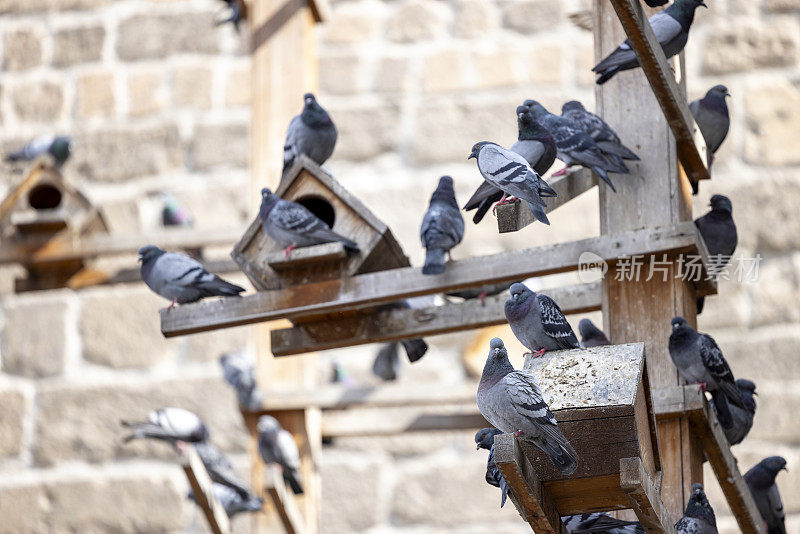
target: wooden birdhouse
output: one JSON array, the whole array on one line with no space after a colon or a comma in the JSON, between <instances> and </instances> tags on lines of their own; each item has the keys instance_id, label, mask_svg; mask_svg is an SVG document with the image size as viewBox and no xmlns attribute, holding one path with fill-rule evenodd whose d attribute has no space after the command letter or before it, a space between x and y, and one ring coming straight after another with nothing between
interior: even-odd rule
<instances>
[{"instance_id":1,"label":"wooden birdhouse","mask_svg":"<svg viewBox=\"0 0 800 534\"><path fill-rule=\"evenodd\" d=\"M28 272L28 278L16 280L16 290L21 291L62 287L71 287L76 277L85 267L83 259L74 257L43 261L37 257L42 250L53 256L60 247L73 245L76 240L91 234L108 233L108 228L102 215L80 191L66 182L58 170L47 163L43 158L34 164L26 178L10 192L0 205L0 233L2 237L1 258L3 262L13 261L21 263Z\"/></svg>"},{"instance_id":2,"label":"wooden birdhouse","mask_svg":"<svg viewBox=\"0 0 800 534\"><path fill-rule=\"evenodd\" d=\"M543 522L541 532L558 531L557 525L545 526L556 522L559 516L631 508L650 517L665 511L656 486L661 469L655 419L646 372L644 343L637 343L548 353L540 358L527 357L524 367L533 372L541 389L565 436L576 450L580 459L576 471L570 475L562 475L555 467L545 453L530 443L518 440L511 434L499 435L495 442L495 461L512 489L512 494L522 508ZM632 503L641 496L631 494L640 491L650 490L648 503Z\"/></svg>"},{"instance_id":3,"label":"wooden birdhouse","mask_svg":"<svg viewBox=\"0 0 800 534\"><path fill-rule=\"evenodd\" d=\"M338 233L356 242L360 252L347 251L341 243L330 243L294 249L287 258L283 248L266 234L257 215L230 255L258 290L278 289L307 283L337 279L347 276L409 266L409 261L390 229L363 204L346 190L329 174L305 156L301 156L282 181L276 192L280 197L303 205Z\"/></svg>"}]
</instances>

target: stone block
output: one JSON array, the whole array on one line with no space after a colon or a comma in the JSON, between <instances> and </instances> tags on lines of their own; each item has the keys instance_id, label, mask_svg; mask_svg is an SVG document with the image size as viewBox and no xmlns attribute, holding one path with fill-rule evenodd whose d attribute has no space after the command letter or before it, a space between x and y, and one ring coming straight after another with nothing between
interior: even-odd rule
<instances>
[{"instance_id":1,"label":"stone block","mask_svg":"<svg viewBox=\"0 0 800 534\"><path fill-rule=\"evenodd\" d=\"M410 85L411 81L409 73L409 62L407 58L399 57L388 57L381 60L378 66L376 76L374 83L374 90L382 92L402 92L407 91Z\"/></svg>"},{"instance_id":2,"label":"stone block","mask_svg":"<svg viewBox=\"0 0 800 534\"><path fill-rule=\"evenodd\" d=\"M12 95L13 107L17 115L21 120L51 123L59 119L64 107L64 96L60 85L50 81L38 81L23 83L15 86Z\"/></svg>"},{"instance_id":3,"label":"stone block","mask_svg":"<svg viewBox=\"0 0 800 534\"><path fill-rule=\"evenodd\" d=\"M246 167L249 160L249 140L247 123L227 123L225 124L205 124L197 126L192 143L190 157L191 167L196 170L205 170L219 165Z\"/></svg>"},{"instance_id":4,"label":"stone block","mask_svg":"<svg viewBox=\"0 0 800 534\"><path fill-rule=\"evenodd\" d=\"M99 72L80 76L77 81L77 116L84 119L94 117L108 117L113 115L115 110L114 79L113 73L109 72Z\"/></svg>"},{"instance_id":5,"label":"stone block","mask_svg":"<svg viewBox=\"0 0 800 534\"><path fill-rule=\"evenodd\" d=\"M536 52L532 52L525 63L529 68L525 73L528 75L531 82L537 84L561 84L565 82L563 72L566 62L564 50L561 44L557 43L553 44L540 43L530 48ZM560 106L550 110L560 114ZM591 74L590 68L586 70Z\"/></svg>"},{"instance_id":6,"label":"stone block","mask_svg":"<svg viewBox=\"0 0 800 534\"><path fill-rule=\"evenodd\" d=\"M22 451L23 435L23 422L27 415L26 399L23 393L17 390L5 389L0 391L0 460L6 457L19 455Z\"/></svg>"},{"instance_id":7,"label":"stone block","mask_svg":"<svg viewBox=\"0 0 800 534\"><path fill-rule=\"evenodd\" d=\"M749 291L752 303L751 317L753 325L770 325L800 322L800 307L796 306L800 299L800 252L789 256L762 261L759 267L758 278L759 282L752 285Z\"/></svg>"},{"instance_id":8,"label":"stone block","mask_svg":"<svg viewBox=\"0 0 800 534\"><path fill-rule=\"evenodd\" d=\"M145 421L150 410L171 406L180 407L196 412L210 428L212 443L229 452L245 452L248 439L240 417L236 412L237 403L234 391L222 380L220 371L220 378L206 378L186 377L181 379L162 381L147 377L111 384L106 380L102 385L54 384L40 388L37 398L36 432L34 458L37 465L44 466L79 460L93 463L141 457L176 461L176 454L170 445L152 440L135 440L123 445L121 440L128 433L120 424L120 420Z\"/></svg>"},{"instance_id":9,"label":"stone block","mask_svg":"<svg viewBox=\"0 0 800 534\"><path fill-rule=\"evenodd\" d=\"M794 422L795 415L800 412L800 394L790 384L782 388L772 387L759 387L756 382L758 396L756 400L757 404L756 414L753 427L747 439L785 443L800 443L800 429Z\"/></svg>"},{"instance_id":10,"label":"stone block","mask_svg":"<svg viewBox=\"0 0 800 534\"><path fill-rule=\"evenodd\" d=\"M798 60L798 49L800 45L800 27L794 19L777 17L762 21L754 17L744 17L735 19L726 19L723 25L710 26L707 36L702 63L704 74L718 74L748 71L758 68L769 68L795 65Z\"/></svg>"},{"instance_id":11,"label":"stone block","mask_svg":"<svg viewBox=\"0 0 800 534\"><path fill-rule=\"evenodd\" d=\"M466 84L466 75L467 71L464 61L463 54L460 50L454 49L447 49L443 50L437 50L424 58L423 75L423 86L426 92L451 92L464 88Z\"/></svg>"},{"instance_id":12,"label":"stone block","mask_svg":"<svg viewBox=\"0 0 800 534\"><path fill-rule=\"evenodd\" d=\"M226 85L226 105L231 107L242 106L249 106L251 103L251 85L250 68L248 66L243 68L235 68L229 72Z\"/></svg>"},{"instance_id":13,"label":"stone block","mask_svg":"<svg viewBox=\"0 0 800 534\"><path fill-rule=\"evenodd\" d=\"M765 327L748 330L736 329L711 332L722 350L732 370L737 378L749 378L756 382L767 380L781 381L789 377L800 376L800 362L796 356L798 343L800 343L800 327L793 325L781 325L783 326Z\"/></svg>"},{"instance_id":14,"label":"stone block","mask_svg":"<svg viewBox=\"0 0 800 534\"><path fill-rule=\"evenodd\" d=\"M236 328L230 328L213 332L192 335L188 337L187 359L191 361L203 362L218 361L223 354L235 353L246 349L250 338L250 331L246 326ZM241 283L226 275L222 276L233 283Z\"/></svg>"},{"instance_id":15,"label":"stone block","mask_svg":"<svg viewBox=\"0 0 800 534\"><path fill-rule=\"evenodd\" d=\"M203 67L191 68L186 68L180 67L173 73L172 100L175 107L190 107L200 109L207 109L211 107L211 90L213 78L213 72L208 68Z\"/></svg>"},{"instance_id":16,"label":"stone block","mask_svg":"<svg viewBox=\"0 0 800 534\"><path fill-rule=\"evenodd\" d=\"M135 15L120 22L116 49L119 57L124 60L131 61L146 59L156 59L179 53L212 54L219 52L219 32L213 31L214 11L194 12L154 15Z\"/></svg>"},{"instance_id":17,"label":"stone block","mask_svg":"<svg viewBox=\"0 0 800 534\"><path fill-rule=\"evenodd\" d=\"M396 127L400 119L399 108L394 104L387 102L358 102L346 107L336 107L332 105L328 108L337 126L339 132L337 145L333 155L333 159L347 159L360 161L365 160L396 148L399 138L399 133Z\"/></svg>"},{"instance_id":18,"label":"stone block","mask_svg":"<svg viewBox=\"0 0 800 534\"><path fill-rule=\"evenodd\" d=\"M446 34L448 20L451 14L445 4L434 2L430 0L407 0L397 7L393 15L389 17L387 28L387 35L389 39L398 42L414 42L442 37Z\"/></svg>"},{"instance_id":19,"label":"stone block","mask_svg":"<svg viewBox=\"0 0 800 534\"><path fill-rule=\"evenodd\" d=\"M796 177L769 173L761 179L761 187L754 188L744 184L731 188L723 193L730 197L734 208L734 219L737 225L740 250L745 251L751 256L755 253L759 253L766 257L773 257L794 251L800 248L800 220L795 216L796 206L794 199L800 197L800 174ZM783 139L778 140L776 135L775 141L790 144L789 140ZM775 104L782 107L784 102L779 102ZM790 127L786 125L785 131L787 134ZM770 209L762 209L767 204ZM782 114L777 112L776 119ZM796 103L800 106L800 97ZM780 195L773 194L780 190Z\"/></svg>"},{"instance_id":20,"label":"stone block","mask_svg":"<svg viewBox=\"0 0 800 534\"><path fill-rule=\"evenodd\" d=\"M161 335L158 309L167 306L169 302L151 292L142 285L90 291L82 294L82 305L80 321L80 330L83 341L83 358L93 363L114 368L148 368L175 357L180 340L176 339L168 340Z\"/></svg>"},{"instance_id":21,"label":"stone block","mask_svg":"<svg viewBox=\"0 0 800 534\"><path fill-rule=\"evenodd\" d=\"M0 13L7 14L13 14L60 11L87 9L98 7L109 4L111 0L29 0L24 2L20 2L16 0L0 0Z\"/></svg>"},{"instance_id":22,"label":"stone block","mask_svg":"<svg viewBox=\"0 0 800 534\"><path fill-rule=\"evenodd\" d=\"M497 49L490 51L479 51L471 56L473 67L472 77L477 80L478 87L482 89L494 89L513 86L519 82L515 73L513 62L514 56L504 49Z\"/></svg>"},{"instance_id":23,"label":"stone block","mask_svg":"<svg viewBox=\"0 0 800 534\"><path fill-rule=\"evenodd\" d=\"M748 126L745 136L744 146L745 150L744 157L747 162L758 165L797 165L800 161L800 146L793 141L800 119L800 88L784 80L778 79L760 87L749 89L745 94L746 121Z\"/></svg>"},{"instance_id":24,"label":"stone block","mask_svg":"<svg viewBox=\"0 0 800 534\"><path fill-rule=\"evenodd\" d=\"M379 523L381 514L381 498L386 486L386 476L385 472L386 458L379 454L349 453L327 450L323 454L320 469L322 481L322 523L324 533L339 533L358 532L375 526Z\"/></svg>"},{"instance_id":25,"label":"stone block","mask_svg":"<svg viewBox=\"0 0 800 534\"><path fill-rule=\"evenodd\" d=\"M105 38L105 28L101 26L88 27L70 28L58 31L54 36L53 65L57 67L65 67L80 63L85 63L101 60Z\"/></svg>"},{"instance_id":26,"label":"stone block","mask_svg":"<svg viewBox=\"0 0 800 534\"><path fill-rule=\"evenodd\" d=\"M778 12L785 13L800 11L800 0L764 0L763 5L766 10L772 12Z\"/></svg>"},{"instance_id":27,"label":"stone block","mask_svg":"<svg viewBox=\"0 0 800 534\"><path fill-rule=\"evenodd\" d=\"M359 92L363 85L360 74L363 69L362 63L357 55L349 54L325 54L320 57L319 66L319 84L321 93L330 94L351 94Z\"/></svg>"},{"instance_id":28,"label":"stone block","mask_svg":"<svg viewBox=\"0 0 800 534\"><path fill-rule=\"evenodd\" d=\"M10 71L20 71L36 67L41 65L43 60L42 55L42 40L38 32L27 28L7 32L4 36L3 42L4 56L3 69Z\"/></svg>"},{"instance_id":29,"label":"stone block","mask_svg":"<svg viewBox=\"0 0 800 534\"><path fill-rule=\"evenodd\" d=\"M163 89L164 78L161 70L155 70L146 72L138 72L130 74L128 78L128 113L133 116L138 116L147 115L159 111L164 108Z\"/></svg>"},{"instance_id":30,"label":"stone block","mask_svg":"<svg viewBox=\"0 0 800 534\"><path fill-rule=\"evenodd\" d=\"M383 31L386 8L384 3L367 0L354 2L338 3L334 5L331 21L321 27L321 38L323 43L337 45L361 43L373 40Z\"/></svg>"},{"instance_id":31,"label":"stone block","mask_svg":"<svg viewBox=\"0 0 800 534\"><path fill-rule=\"evenodd\" d=\"M0 515L3 519L0 523L0 534L39 534L50 531L47 523L49 502L45 488L39 484L26 485L0 486Z\"/></svg>"},{"instance_id":32,"label":"stone block","mask_svg":"<svg viewBox=\"0 0 800 534\"><path fill-rule=\"evenodd\" d=\"M68 291L53 291L14 297L10 296L3 302L5 321L2 337L2 368L5 373L33 378L53 376L61 374L64 368L69 335L68 300Z\"/></svg>"},{"instance_id":33,"label":"stone block","mask_svg":"<svg viewBox=\"0 0 800 534\"><path fill-rule=\"evenodd\" d=\"M547 0L526 0L521 2L510 2L506 4L503 13L503 25L511 29L524 34L551 29L563 21L563 8L561 2L554 2Z\"/></svg>"},{"instance_id":34,"label":"stone block","mask_svg":"<svg viewBox=\"0 0 800 534\"><path fill-rule=\"evenodd\" d=\"M454 36L462 38L473 38L485 36L494 30L499 26L500 15L494 3L477 0L458 0L455 5Z\"/></svg>"}]
</instances>

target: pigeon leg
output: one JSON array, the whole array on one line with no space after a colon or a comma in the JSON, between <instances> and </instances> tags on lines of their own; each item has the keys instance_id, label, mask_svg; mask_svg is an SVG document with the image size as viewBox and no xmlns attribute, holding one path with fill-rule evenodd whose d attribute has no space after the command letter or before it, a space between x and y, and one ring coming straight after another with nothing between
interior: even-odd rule
<instances>
[{"instance_id":1,"label":"pigeon leg","mask_svg":"<svg viewBox=\"0 0 800 534\"><path fill-rule=\"evenodd\" d=\"M486 291L482 291L484 292L479 293L477 298L478 298L481 303L481 306L485 306L485 300L488 294L488 292Z\"/></svg>"},{"instance_id":2,"label":"pigeon leg","mask_svg":"<svg viewBox=\"0 0 800 534\"><path fill-rule=\"evenodd\" d=\"M509 204L515 202L516 202L517 198L513 196L508 195L504 193L503 197L493 206L493 214L495 214L496 207L500 205Z\"/></svg>"},{"instance_id":3,"label":"pigeon leg","mask_svg":"<svg viewBox=\"0 0 800 534\"><path fill-rule=\"evenodd\" d=\"M453 261L452 259L451 252L448 250L447 252L448 262L452 262Z\"/></svg>"},{"instance_id":4,"label":"pigeon leg","mask_svg":"<svg viewBox=\"0 0 800 534\"><path fill-rule=\"evenodd\" d=\"M286 259L289 259L290 257L291 251L295 249L297 245L293 244L284 249L284 254Z\"/></svg>"},{"instance_id":5,"label":"pigeon leg","mask_svg":"<svg viewBox=\"0 0 800 534\"><path fill-rule=\"evenodd\" d=\"M545 354L546 350L545 348L540 349L540 350L530 353L534 359L542 356Z\"/></svg>"},{"instance_id":6,"label":"pigeon leg","mask_svg":"<svg viewBox=\"0 0 800 534\"><path fill-rule=\"evenodd\" d=\"M169 306L161 309L161 311L168 311L175 307L176 307L177 299L173 299L173 300Z\"/></svg>"},{"instance_id":7,"label":"pigeon leg","mask_svg":"<svg viewBox=\"0 0 800 534\"><path fill-rule=\"evenodd\" d=\"M569 173L569 169L572 167L571 163L570 165L566 165L565 167L558 171L552 174L553 177L565 175Z\"/></svg>"},{"instance_id":8,"label":"pigeon leg","mask_svg":"<svg viewBox=\"0 0 800 534\"><path fill-rule=\"evenodd\" d=\"M704 393L706 392L707 384L706 382L700 382L702 383L698 383L699 389L701 391Z\"/></svg>"},{"instance_id":9,"label":"pigeon leg","mask_svg":"<svg viewBox=\"0 0 800 534\"><path fill-rule=\"evenodd\" d=\"M515 437L519 437L522 432L522 430L517 430L514 434Z\"/></svg>"},{"instance_id":10,"label":"pigeon leg","mask_svg":"<svg viewBox=\"0 0 800 534\"><path fill-rule=\"evenodd\" d=\"M175 447L180 453L184 453L186 448L186 443L178 439L175 443Z\"/></svg>"}]
</instances>

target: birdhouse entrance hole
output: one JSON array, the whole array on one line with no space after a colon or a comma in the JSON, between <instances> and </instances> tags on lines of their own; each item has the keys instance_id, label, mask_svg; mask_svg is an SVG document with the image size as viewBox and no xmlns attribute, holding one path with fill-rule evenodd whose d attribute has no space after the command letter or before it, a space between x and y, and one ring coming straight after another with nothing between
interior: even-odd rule
<instances>
[{"instance_id":1,"label":"birdhouse entrance hole","mask_svg":"<svg viewBox=\"0 0 800 534\"><path fill-rule=\"evenodd\" d=\"M302 205L327 224L331 228L333 227L336 217L335 211L332 205L322 197L314 195L309 195L297 198L294 201Z\"/></svg>"},{"instance_id":2,"label":"birdhouse entrance hole","mask_svg":"<svg viewBox=\"0 0 800 534\"><path fill-rule=\"evenodd\" d=\"M47 210L56 208L61 204L62 198L62 193L58 188L50 184L40 184L31 189L28 195L28 202L30 207L36 210Z\"/></svg>"}]
</instances>

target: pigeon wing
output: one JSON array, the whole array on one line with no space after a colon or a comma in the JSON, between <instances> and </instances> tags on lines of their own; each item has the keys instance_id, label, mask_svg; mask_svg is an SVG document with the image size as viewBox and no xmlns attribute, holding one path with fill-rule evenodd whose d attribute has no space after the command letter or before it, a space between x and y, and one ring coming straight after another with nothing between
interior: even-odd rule
<instances>
[{"instance_id":1,"label":"pigeon wing","mask_svg":"<svg viewBox=\"0 0 800 534\"><path fill-rule=\"evenodd\" d=\"M543 329L546 334L557 341L560 346L565 349L572 348L577 348L580 346L575 334L562 311L553 299L545 295L537 294L536 301L540 310Z\"/></svg>"},{"instance_id":2,"label":"pigeon wing","mask_svg":"<svg viewBox=\"0 0 800 534\"><path fill-rule=\"evenodd\" d=\"M301 117L298 115L292 119L287 130L287 135L284 150L284 165L283 170L284 172L292 166L298 153L297 146L298 142L298 138L304 126L302 123Z\"/></svg>"},{"instance_id":3,"label":"pigeon wing","mask_svg":"<svg viewBox=\"0 0 800 534\"><path fill-rule=\"evenodd\" d=\"M720 388L729 400L741 408L745 409L744 403L738 388L735 383L734 377L731 370L720 349L712 337L705 334L700 334L699 347L700 354L703 364L709 373L717 382Z\"/></svg>"},{"instance_id":4,"label":"pigeon wing","mask_svg":"<svg viewBox=\"0 0 800 534\"><path fill-rule=\"evenodd\" d=\"M478 168L485 179L507 193L529 202L534 205L547 206L538 194L538 176L530 167L522 156L495 145L487 145L481 149L478 159Z\"/></svg>"},{"instance_id":5,"label":"pigeon wing","mask_svg":"<svg viewBox=\"0 0 800 534\"><path fill-rule=\"evenodd\" d=\"M280 200L273 210L275 216L270 218L272 221L286 231L303 235L308 235L320 230L329 230L326 224L303 206L298 203Z\"/></svg>"},{"instance_id":6,"label":"pigeon wing","mask_svg":"<svg viewBox=\"0 0 800 534\"><path fill-rule=\"evenodd\" d=\"M523 417L531 420L545 428L550 427L557 428L557 422L555 418L544 399L533 375L523 370L519 370L507 374L501 381L505 386L511 400L511 405L517 413Z\"/></svg>"},{"instance_id":7,"label":"pigeon wing","mask_svg":"<svg viewBox=\"0 0 800 534\"><path fill-rule=\"evenodd\" d=\"M771 525L776 523L783 526L785 522L785 512L777 485L773 483L767 492L766 498L769 508L769 512L771 521L768 521ZM785 532L785 525L782 531L775 531L778 532Z\"/></svg>"}]
</instances>

